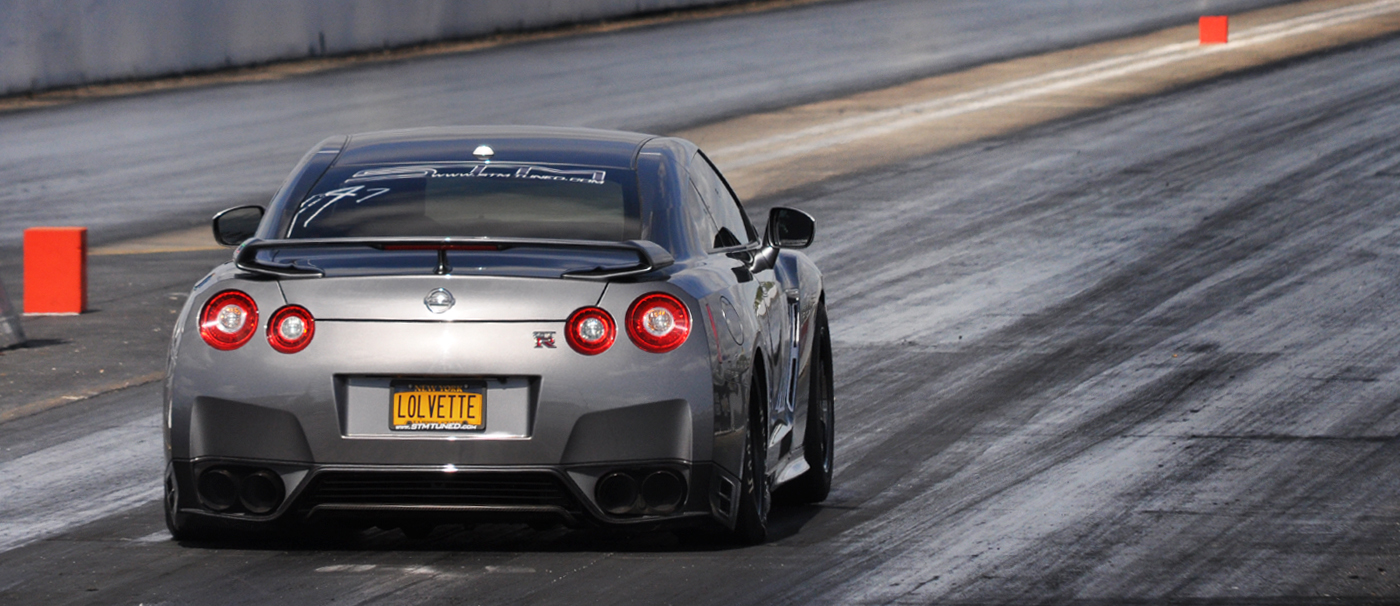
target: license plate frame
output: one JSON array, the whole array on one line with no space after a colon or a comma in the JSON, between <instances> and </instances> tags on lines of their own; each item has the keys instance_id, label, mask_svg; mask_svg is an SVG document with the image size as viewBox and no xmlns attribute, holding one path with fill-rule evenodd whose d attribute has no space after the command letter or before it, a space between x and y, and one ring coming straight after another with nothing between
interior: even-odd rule
<instances>
[{"instance_id":1,"label":"license plate frame","mask_svg":"<svg viewBox=\"0 0 1400 606\"><path fill-rule=\"evenodd\" d=\"M407 433L424 432L477 433L486 431L487 391L485 382L452 380L395 380L390 383L390 395L388 403L388 426L391 431Z\"/></svg>"}]
</instances>

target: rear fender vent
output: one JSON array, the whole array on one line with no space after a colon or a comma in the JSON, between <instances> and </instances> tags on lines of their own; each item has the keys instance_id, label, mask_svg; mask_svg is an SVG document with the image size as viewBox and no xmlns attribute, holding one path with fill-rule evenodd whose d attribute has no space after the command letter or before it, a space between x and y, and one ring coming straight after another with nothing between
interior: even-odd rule
<instances>
[{"instance_id":1,"label":"rear fender vent","mask_svg":"<svg viewBox=\"0 0 1400 606\"><path fill-rule=\"evenodd\" d=\"M716 504L716 508L725 518L731 518L736 514L737 494L737 483L732 479L726 476L721 475L717 477Z\"/></svg>"}]
</instances>

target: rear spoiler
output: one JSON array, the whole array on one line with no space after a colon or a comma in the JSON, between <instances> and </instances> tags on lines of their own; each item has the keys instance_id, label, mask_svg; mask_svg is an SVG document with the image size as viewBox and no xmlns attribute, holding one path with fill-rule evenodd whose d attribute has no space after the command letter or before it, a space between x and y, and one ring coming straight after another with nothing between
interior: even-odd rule
<instances>
[{"instance_id":1,"label":"rear spoiler","mask_svg":"<svg viewBox=\"0 0 1400 606\"><path fill-rule=\"evenodd\" d=\"M567 278L601 280L643 274L673 265L675 259L666 249L648 240L635 240L623 242L513 238L471 238L378 237L370 238L285 239L273 240L251 239L238 246L234 254L235 266L244 271L276 277L324 277L324 271L301 258L288 263L271 263L258 260L258 253L266 250L361 247L383 250L435 250L438 254L436 273L441 275L452 271L446 252L454 250L505 250L518 247L623 251L635 253L639 260L634 264L569 271L560 276Z\"/></svg>"}]
</instances>

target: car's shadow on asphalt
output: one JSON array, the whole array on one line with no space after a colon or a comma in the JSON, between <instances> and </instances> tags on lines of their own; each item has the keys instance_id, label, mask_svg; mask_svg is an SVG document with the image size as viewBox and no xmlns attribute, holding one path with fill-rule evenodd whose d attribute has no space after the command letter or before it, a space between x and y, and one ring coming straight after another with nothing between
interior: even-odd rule
<instances>
[{"instance_id":1,"label":"car's shadow on asphalt","mask_svg":"<svg viewBox=\"0 0 1400 606\"><path fill-rule=\"evenodd\" d=\"M428 551L439 552L450 551L496 553L505 552L620 552L637 553L712 552L746 548L718 528L630 530L603 529L535 528L521 524L441 524L428 529L418 529L410 534L399 528L372 528L358 529L334 526L313 526L257 533L240 533L214 541L180 541L182 547L196 549L304 552L323 551ZM781 542L799 536L801 529L828 507L818 505L775 505L770 515L767 543Z\"/></svg>"}]
</instances>

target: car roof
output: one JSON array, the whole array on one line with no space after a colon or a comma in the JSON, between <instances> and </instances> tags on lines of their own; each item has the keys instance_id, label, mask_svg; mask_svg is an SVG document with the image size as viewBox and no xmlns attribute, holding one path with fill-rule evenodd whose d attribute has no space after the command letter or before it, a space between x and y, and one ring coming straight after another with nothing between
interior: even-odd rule
<instances>
[{"instance_id":1,"label":"car roof","mask_svg":"<svg viewBox=\"0 0 1400 606\"><path fill-rule=\"evenodd\" d=\"M632 169L640 146L655 136L638 133L580 128L509 126L473 126L469 127L441 127L369 132L350 136L335 161L337 165L391 164L409 162L458 161L479 160L473 153L481 145L489 146L494 152L490 159L497 162L526 162L536 164L563 164Z\"/></svg>"}]
</instances>

